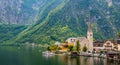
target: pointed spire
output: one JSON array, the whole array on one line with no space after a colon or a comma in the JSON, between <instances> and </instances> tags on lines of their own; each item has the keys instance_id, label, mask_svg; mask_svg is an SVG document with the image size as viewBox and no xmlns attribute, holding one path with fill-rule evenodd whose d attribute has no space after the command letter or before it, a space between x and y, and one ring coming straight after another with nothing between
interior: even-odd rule
<instances>
[{"instance_id":1,"label":"pointed spire","mask_svg":"<svg viewBox=\"0 0 120 65\"><path fill-rule=\"evenodd\" d=\"M88 17L88 32L92 32L92 28L91 24L90 15Z\"/></svg>"}]
</instances>

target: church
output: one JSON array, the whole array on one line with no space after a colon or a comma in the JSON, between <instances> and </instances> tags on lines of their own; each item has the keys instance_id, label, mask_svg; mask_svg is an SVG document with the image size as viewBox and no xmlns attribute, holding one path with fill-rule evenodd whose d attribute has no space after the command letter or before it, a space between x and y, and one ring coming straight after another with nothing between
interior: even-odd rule
<instances>
[{"instance_id":1,"label":"church","mask_svg":"<svg viewBox=\"0 0 120 65\"><path fill-rule=\"evenodd\" d=\"M92 28L90 20L88 21L88 25L87 36L85 37L76 37L78 38L72 37L67 39L66 42L71 43L75 44L73 45L76 46L76 42L79 41L80 45L81 52L83 48L85 45L87 47L87 51L92 52L93 50L93 35Z\"/></svg>"}]
</instances>

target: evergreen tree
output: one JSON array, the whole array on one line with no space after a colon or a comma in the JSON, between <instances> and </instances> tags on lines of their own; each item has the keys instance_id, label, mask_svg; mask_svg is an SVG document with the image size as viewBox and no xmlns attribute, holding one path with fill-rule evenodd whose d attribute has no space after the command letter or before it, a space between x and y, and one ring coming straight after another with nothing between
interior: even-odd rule
<instances>
[{"instance_id":1,"label":"evergreen tree","mask_svg":"<svg viewBox=\"0 0 120 65\"><path fill-rule=\"evenodd\" d=\"M79 41L77 41L76 46L76 51L79 52L80 50L80 45Z\"/></svg>"}]
</instances>

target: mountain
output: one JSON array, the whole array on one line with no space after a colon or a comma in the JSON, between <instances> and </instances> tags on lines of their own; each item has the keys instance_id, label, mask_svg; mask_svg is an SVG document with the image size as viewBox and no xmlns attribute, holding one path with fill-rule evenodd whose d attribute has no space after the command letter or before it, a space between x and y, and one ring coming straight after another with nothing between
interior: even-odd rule
<instances>
[{"instance_id":1,"label":"mountain","mask_svg":"<svg viewBox=\"0 0 120 65\"><path fill-rule=\"evenodd\" d=\"M60 3L61 0L55 3L55 0L48 0L50 1L46 0L0 0L0 23L9 24L24 24L22 25L27 24L27 25L30 24L34 24L38 19L38 17L42 17L46 16L45 14L51 9L53 8ZM48 7L51 6L50 8ZM46 12L45 10L46 8ZM43 14L45 15L42 15Z\"/></svg>"},{"instance_id":2,"label":"mountain","mask_svg":"<svg viewBox=\"0 0 120 65\"><path fill-rule=\"evenodd\" d=\"M41 13L40 12L40 16L42 14L45 16L43 17L39 16L36 24L26 29L20 33L17 37L13 38L15 40L14 43L23 43L27 42L34 43L43 43L41 44L48 43L54 43L56 41L60 41L62 42L69 37L73 37L86 36L87 26L88 17L87 17L90 13L91 17L90 16L94 33L94 38L97 39L103 40L113 38L120 29L119 27L120 23L120 14L119 9L120 11L119 5L120 7L120 1L118 0L113 1L111 0L76 0L61 0L61 3L56 5L57 6L51 9L45 13L43 12L46 12L47 8ZM56 3L59 1L57 0L53 1ZM51 7L53 6L49 6L49 8Z\"/></svg>"},{"instance_id":3,"label":"mountain","mask_svg":"<svg viewBox=\"0 0 120 65\"><path fill-rule=\"evenodd\" d=\"M92 26L94 34L94 38L100 40L110 39L114 37L120 29L120 11L120 1L118 0L43 0L43 1L42 3L46 3L42 6L39 5L38 8L42 8L37 13L37 15L33 16L32 17L27 16L33 23L33 21L36 22L32 25L28 26L28 28L19 33L19 34L6 42L7 43L27 43L25 42L33 43L37 43L46 44L44 43L50 44L56 42L54 41L58 41L62 42L69 37L75 37L86 36L87 28L88 17L90 14L91 23L92 21ZM19 18L27 23L29 23L28 18L27 21L23 18ZM23 0L25 1L28 3L34 3L33 0L32 0L28 2L26 1L28 0ZM37 16L35 21L33 19L31 19L35 17L36 16ZM42 0L36 0L38 2L42 1ZM29 9L24 8L22 8L27 10ZM32 11L33 10L28 10L30 11ZM28 13L29 15L29 12L25 12ZM30 6L29 4L28 6ZM22 17L24 17L23 15Z\"/></svg>"},{"instance_id":4,"label":"mountain","mask_svg":"<svg viewBox=\"0 0 120 65\"><path fill-rule=\"evenodd\" d=\"M9 25L5 24L0 24L0 44L1 42L0 46L3 42L5 44L6 41L14 37L27 28L27 26L21 25L17 25L13 24Z\"/></svg>"}]
</instances>

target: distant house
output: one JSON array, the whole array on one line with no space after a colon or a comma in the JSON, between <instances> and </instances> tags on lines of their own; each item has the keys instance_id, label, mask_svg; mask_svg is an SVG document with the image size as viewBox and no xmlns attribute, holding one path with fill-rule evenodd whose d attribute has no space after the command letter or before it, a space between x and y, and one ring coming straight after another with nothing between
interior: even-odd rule
<instances>
[{"instance_id":1,"label":"distant house","mask_svg":"<svg viewBox=\"0 0 120 65\"><path fill-rule=\"evenodd\" d=\"M62 42L61 51L66 51L64 52L68 51L68 42L64 42L63 44Z\"/></svg>"},{"instance_id":2,"label":"distant house","mask_svg":"<svg viewBox=\"0 0 120 65\"><path fill-rule=\"evenodd\" d=\"M109 41L106 41L103 45L103 49L107 51L111 51L115 50L115 42L113 41L107 40Z\"/></svg>"},{"instance_id":3,"label":"distant house","mask_svg":"<svg viewBox=\"0 0 120 65\"><path fill-rule=\"evenodd\" d=\"M110 40L106 41L103 45L103 49L107 51L120 51L120 39L116 39L114 40Z\"/></svg>"},{"instance_id":4,"label":"distant house","mask_svg":"<svg viewBox=\"0 0 120 65\"><path fill-rule=\"evenodd\" d=\"M93 44L94 51L98 51L103 50L103 47L104 41L95 41Z\"/></svg>"}]
</instances>

